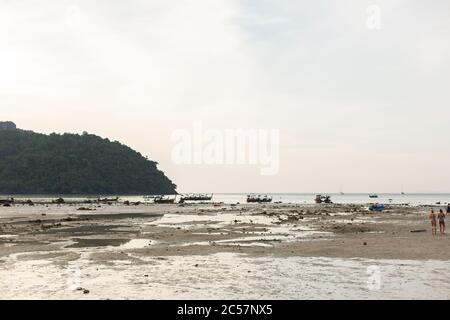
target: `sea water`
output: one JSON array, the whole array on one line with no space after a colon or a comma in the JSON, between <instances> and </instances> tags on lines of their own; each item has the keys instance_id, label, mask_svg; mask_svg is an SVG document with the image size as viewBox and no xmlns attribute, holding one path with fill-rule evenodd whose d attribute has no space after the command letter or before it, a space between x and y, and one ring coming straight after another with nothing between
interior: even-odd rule
<instances>
[{"instance_id":1,"label":"sea water","mask_svg":"<svg viewBox=\"0 0 450 320\"><path fill-rule=\"evenodd\" d=\"M378 198L370 198L369 194L361 193L349 193L343 194L323 193L323 195L330 195L333 203L342 204L366 204L371 203L394 204L425 205L433 205L437 204L446 205L450 202L450 193L428 193L402 194L382 193L378 194ZM316 194L312 193L257 193L255 194L263 196L267 195L273 197L273 202L277 202L297 204L314 204L315 200ZM229 204L246 203L248 193L218 193L213 195L212 202L224 203ZM31 197L21 196L14 196L18 199L29 199L37 201L51 201L59 196L35 196ZM144 202L144 195L136 196L122 196L118 195L121 201L127 200L131 202ZM69 199L82 201L86 199L96 199L97 197L78 195L80 196L64 197L65 199ZM0 198L5 198L8 196L0 196ZM110 199L117 196L109 196Z\"/></svg>"},{"instance_id":2,"label":"sea water","mask_svg":"<svg viewBox=\"0 0 450 320\"><path fill-rule=\"evenodd\" d=\"M450 202L450 194L384 194L378 194L378 198L370 198L368 194L357 193L341 194L336 194L330 193L322 195L329 195L334 203L349 204L365 204L369 203L398 204L423 205L433 205L439 203L444 205ZM316 194L308 193L275 193L273 194L267 193L268 196L272 196L274 202L302 204L311 204L315 203ZM245 203L246 201L247 194L239 194L225 193L223 194L214 194L213 200L214 202L235 203ZM267 195L266 193L262 193L261 196Z\"/></svg>"}]
</instances>

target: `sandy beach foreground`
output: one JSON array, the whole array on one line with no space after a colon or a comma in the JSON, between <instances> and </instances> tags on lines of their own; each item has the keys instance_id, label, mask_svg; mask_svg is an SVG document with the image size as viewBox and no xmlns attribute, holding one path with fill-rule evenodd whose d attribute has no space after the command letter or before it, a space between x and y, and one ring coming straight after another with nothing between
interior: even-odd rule
<instances>
[{"instance_id":1,"label":"sandy beach foreground","mask_svg":"<svg viewBox=\"0 0 450 320\"><path fill-rule=\"evenodd\" d=\"M427 218L428 207L392 205L383 213L370 213L365 205L304 205L300 204L226 205L215 207L211 204L160 205L150 204L127 206L123 204L53 205L16 205L0 208L0 298L50 299L355 299L450 299L450 238L444 235L432 236Z\"/></svg>"}]
</instances>

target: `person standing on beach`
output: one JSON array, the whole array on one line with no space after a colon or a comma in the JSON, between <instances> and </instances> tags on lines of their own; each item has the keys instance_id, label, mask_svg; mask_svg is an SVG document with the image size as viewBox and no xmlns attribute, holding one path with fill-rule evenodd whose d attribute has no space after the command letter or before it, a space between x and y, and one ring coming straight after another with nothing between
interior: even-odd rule
<instances>
[{"instance_id":1,"label":"person standing on beach","mask_svg":"<svg viewBox=\"0 0 450 320\"><path fill-rule=\"evenodd\" d=\"M434 210L431 209L429 216L429 218L431 223L432 229L432 234L435 235L436 235L436 213L435 215Z\"/></svg>"},{"instance_id":2,"label":"person standing on beach","mask_svg":"<svg viewBox=\"0 0 450 320\"><path fill-rule=\"evenodd\" d=\"M447 214L450 214L450 202L447 207Z\"/></svg>"},{"instance_id":3,"label":"person standing on beach","mask_svg":"<svg viewBox=\"0 0 450 320\"><path fill-rule=\"evenodd\" d=\"M445 234L445 215L442 209L441 209L438 215L439 224L440 228L440 232L441 234Z\"/></svg>"}]
</instances>

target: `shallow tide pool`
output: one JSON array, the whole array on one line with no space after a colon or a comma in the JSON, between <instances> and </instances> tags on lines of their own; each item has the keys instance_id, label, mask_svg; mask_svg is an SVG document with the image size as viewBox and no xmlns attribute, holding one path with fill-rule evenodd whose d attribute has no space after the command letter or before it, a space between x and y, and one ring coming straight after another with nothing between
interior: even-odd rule
<instances>
[{"instance_id":1,"label":"shallow tide pool","mask_svg":"<svg viewBox=\"0 0 450 320\"><path fill-rule=\"evenodd\" d=\"M61 266L48 259L21 260L20 254L10 256L2 264L0 271L0 299L182 299L376 299L450 299L450 279L444 276L450 269L450 261L416 261L293 257L285 258L271 257L257 258L239 254L223 253L201 256L138 257L142 262L137 264L132 261L133 255L129 254L130 260L113 261L108 265L94 263L89 257L89 252L84 250L78 260L74 260L66 266ZM76 288L87 288L91 293L85 294Z\"/></svg>"}]
</instances>

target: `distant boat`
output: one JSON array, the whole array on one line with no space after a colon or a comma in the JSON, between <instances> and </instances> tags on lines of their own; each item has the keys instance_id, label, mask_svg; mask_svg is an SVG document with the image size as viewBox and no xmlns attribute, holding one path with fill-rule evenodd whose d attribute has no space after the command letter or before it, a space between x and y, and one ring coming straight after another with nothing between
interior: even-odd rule
<instances>
[{"instance_id":1,"label":"distant boat","mask_svg":"<svg viewBox=\"0 0 450 320\"><path fill-rule=\"evenodd\" d=\"M320 195L316 195L315 202L318 204L326 203L327 204L332 204L333 202L331 201L331 197L329 196L322 195L318 194Z\"/></svg>"},{"instance_id":2,"label":"distant boat","mask_svg":"<svg viewBox=\"0 0 450 320\"><path fill-rule=\"evenodd\" d=\"M212 200L213 196L213 194L210 195L206 194L192 194L188 195L184 195L180 198L182 202L187 201L208 201Z\"/></svg>"},{"instance_id":3,"label":"distant boat","mask_svg":"<svg viewBox=\"0 0 450 320\"><path fill-rule=\"evenodd\" d=\"M14 201L14 198L9 198L5 199L0 199L0 204L4 205L5 206L9 206L14 203L15 199Z\"/></svg>"},{"instance_id":4,"label":"distant boat","mask_svg":"<svg viewBox=\"0 0 450 320\"><path fill-rule=\"evenodd\" d=\"M117 202L119 199L119 197L111 198L102 198L100 197L96 200L99 202Z\"/></svg>"},{"instance_id":5,"label":"distant boat","mask_svg":"<svg viewBox=\"0 0 450 320\"><path fill-rule=\"evenodd\" d=\"M171 204L175 203L176 197L172 198L161 196L156 196L158 197L154 197L154 203L159 204Z\"/></svg>"},{"instance_id":6,"label":"distant boat","mask_svg":"<svg viewBox=\"0 0 450 320\"><path fill-rule=\"evenodd\" d=\"M372 198L377 198L380 197L376 194L369 194L369 197Z\"/></svg>"},{"instance_id":7,"label":"distant boat","mask_svg":"<svg viewBox=\"0 0 450 320\"><path fill-rule=\"evenodd\" d=\"M266 194L263 198L261 195L256 196L254 195L248 195L247 198L247 203L269 203L273 201L272 197L268 197Z\"/></svg>"}]
</instances>

